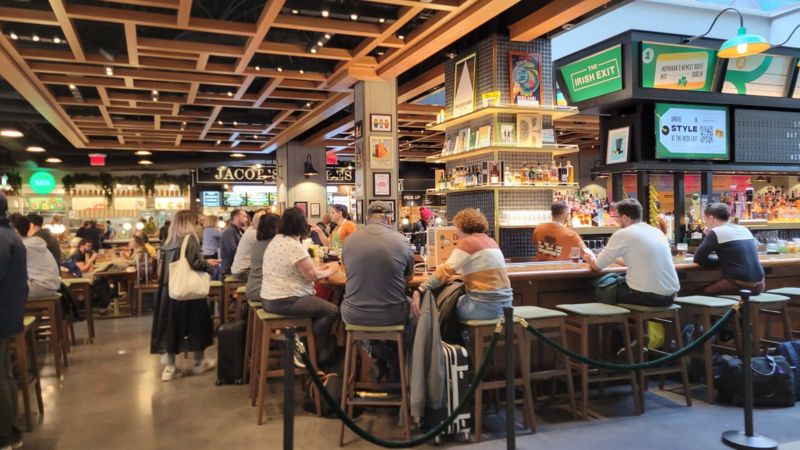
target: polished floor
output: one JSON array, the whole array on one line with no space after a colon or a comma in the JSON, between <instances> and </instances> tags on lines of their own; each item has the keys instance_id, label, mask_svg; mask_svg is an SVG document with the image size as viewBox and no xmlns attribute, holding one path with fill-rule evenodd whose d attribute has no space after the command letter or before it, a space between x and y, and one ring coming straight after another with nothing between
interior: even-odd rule
<instances>
[{"instance_id":1,"label":"polished floor","mask_svg":"<svg viewBox=\"0 0 800 450\"><path fill-rule=\"evenodd\" d=\"M51 357L46 357L43 372L45 415L32 433L25 433L25 449L43 450L60 449L282 449L281 384L273 382L269 394L268 422L261 427L255 426L256 410L250 407L245 386L214 386L215 373L187 377L167 383L160 382L160 359L149 354L150 317L97 321L97 339L94 345L81 344L73 348L65 375L60 381L54 377ZM629 390L612 390L606 397L592 402L594 419L586 422L572 421L561 405L537 404L538 433L534 435L520 429L517 438L517 448L554 450L615 449L687 450L724 448L719 439L721 432L742 427L741 409L709 405L697 399L691 408L684 407L681 396L653 391L648 394L646 415L633 416ZM756 417L757 431L776 439L785 450L800 449L800 424L799 406L791 409L758 410ZM338 420L318 418L299 409L295 425L295 448L321 450L336 447L339 425ZM458 448L505 449L503 415L495 415L486 419L483 442ZM359 420L360 426L383 437L400 439L393 415L388 414L364 414ZM347 449L376 448L348 433ZM78 338L85 337L85 324L76 324ZM190 360L179 360L188 367ZM213 356L215 347L207 351Z\"/></svg>"}]
</instances>

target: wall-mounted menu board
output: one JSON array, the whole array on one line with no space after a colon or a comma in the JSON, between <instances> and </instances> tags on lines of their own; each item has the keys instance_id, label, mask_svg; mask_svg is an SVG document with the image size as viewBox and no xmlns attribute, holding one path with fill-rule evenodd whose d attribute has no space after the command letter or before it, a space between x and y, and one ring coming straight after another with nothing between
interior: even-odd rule
<instances>
[{"instance_id":1,"label":"wall-mounted menu board","mask_svg":"<svg viewBox=\"0 0 800 450\"><path fill-rule=\"evenodd\" d=\"M793 57L758 54L738 58L730 59L726 70L722 92L725 93L774 97L784 97L786 92L792 68Z\"/></svg>"},{"instance_id":2,"label":"wall-mounted menu board","mask_svg":"<svg viewBox=\"0 0 800 450\"><path fill-rule=\"evenodd\" d=\"M622 53L621 44L561 67L561 73L565 81L565 87L571 103L576 103L617 91L622 90Z\"/></svg>"},{"instance_id":3,"label":"wall-mounted menu board","mask_svg":"<svg viewBox=\"0 0 800 450\"><path fill-rule=\"evenodd\" d=\"M800 160L800 112L786 111L770 111L737 109L734 114L735 132L735 158L737 162L748 163L782 163L797 164Z\"/></svg>"},{"instance_id":4,"label":"wall-mounted menu board","mask_svg":"<svg viewBox=\"0 0 800 450\"><path fill-rule=\"evenodd\" d=\"M716 106L680 104L668 104L658 103L655 111L656 131L656 158L663 159L727 160L729 157L727 108Z\"/></svg>"},{"instance_id":5,"label":"wall-mounted menu board","mask_svg":"<svg viewBox=\"0 0 800 450\"><path fill-rule=\"evenodd\" d=\"M709 92L712 87L717 58L715 50L679 45L671 45L649 42L642 42L642 86L646 88Z\"/></svg>"},{"instance_id":6,"label":"wall-mounted menu board","mask_svg":"<svg viewBox=\"0 0 800 450\"><path fill-rule=\"evenodd\" d=\"M242 193L232 192L223 192L223 202L224 206L234 207L247 206L246 194Z\"/></svg>"}]
</instances>

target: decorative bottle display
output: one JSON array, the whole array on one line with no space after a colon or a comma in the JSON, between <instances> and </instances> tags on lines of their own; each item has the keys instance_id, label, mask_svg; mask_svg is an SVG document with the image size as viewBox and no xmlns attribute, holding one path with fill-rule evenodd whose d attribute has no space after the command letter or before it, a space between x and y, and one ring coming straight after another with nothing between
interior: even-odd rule
<instances>
[{"instance_id":1,"label":"decorative bottle display","mask_svg":"<svg viewBox=\"0 0 800 450\"><path fill-rule=\"evenodd\" d=\"M571 163L571 161L567 160L567 165L568 177L567 181L570 185L575 183L574 178L574 168Z\"/></svg>"},{"instance_id":2,"label":"decorative bottle display","mask_svg":"<svg viewBox=\"0 0 800 450\"><path fill-rule=\"evenodd\" d=\"M556 188L558 186L574 186L574 168L568 160L557 162L553 159L549 168L547 162L524 161L516 167L503 161L484 161L479 164L473 164L453 166L442 172L440 176L436 181L436 189L441 191L476 188L486 186L499 186Z\"/></svg>"},{"instance_id":3,"label":"decorative bottle display","mask_svg":"<svg viewBox=\"0 0 800 450\"><path fill-rule=\"evenodd\" d=\"M497 165L495 164L496 165L492 165L492 169L491 169L489 178L490 180L490 184L494 185L498 185L500 181L500 174Z\"/></svg>"},{"instance_id":4,"label":"decorative bottle display","mask_svg":"<svg viewBox=\"0 0 800 450\"><path fill-rule=\"evenodd\" d=\"M558 168L556 165L555 159L551 160L551 165L549 171L549 182L552 184L558 184L559 177L558 172Z\"/></svg>"},{"instance_id":5,"label":"decorative bottle display","mask_svg":"<svg viewBox=\"0 0 800 450\"><path fill-rule=\"evenodd\" d=\"M564 185L568 184L568 175L569 171L562 157L562 161L559 163L558 170L559 180L559 184Z\"/></svg>"}]
</instances>

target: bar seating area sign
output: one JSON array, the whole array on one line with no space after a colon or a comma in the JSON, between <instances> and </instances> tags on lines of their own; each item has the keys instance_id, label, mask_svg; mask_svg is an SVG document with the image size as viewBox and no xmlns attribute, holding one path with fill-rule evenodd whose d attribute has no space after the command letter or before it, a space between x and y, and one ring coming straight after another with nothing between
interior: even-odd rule
<instances>
[{"instance_id":1,"label":"bar seating area sign","mask_svg":"<svg viewBox=\"0 0 800 450\"><path fill-rule=\"evenodd\" d=\"M642 62L642 86L646 88L707 92L711 91L717 59L714 50L687 46L662 44L649 42L642 42L641 58Z\"/></svg>"},{"instance_id":2,"label":"bar seating area sign","mask_svg":"<svg viewBox=\"0 0 800 450\"><path fill-rule=\"evenodd\" d=\"M622 55L621 44L610 48L564 66L560 70L566 84L566 90L569 95L570 103L576 103L621 90L623 88L621 68L622 64Z\"/></svg>"},{"instance_id":3,"label":"bar seating area sign","mask_svg":"<svg viewBox=\"0 0 800 450\"><path fill-rule=\"evenodd\" d=\"M668 159L729 160L728 120L727 108L716 106L702 106L694 105L658 103L656 107L655 121L656 125L656 159Z\"/></svg>"}]
</instances>

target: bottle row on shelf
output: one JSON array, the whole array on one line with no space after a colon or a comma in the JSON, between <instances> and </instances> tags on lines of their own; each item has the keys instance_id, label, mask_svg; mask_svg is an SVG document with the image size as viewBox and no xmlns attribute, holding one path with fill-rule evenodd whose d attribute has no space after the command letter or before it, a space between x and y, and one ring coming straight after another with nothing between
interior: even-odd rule
<instances>
[{"instance_id":1,"label":"bottle row on shelf","mask_svg":"<svg viewBox=\"0 0 800 450\"><path fill-rule=\"evenodd\" d=\"M511 163L503 161L486 161L474 164L456 166L440 172L437 178L437 190L449 190L487 186L573 186L575 182L575 172L571 162L562 160L558 163L553 159L549 165L543 162L523 162L520 168L512 168Z\"/></svg>"}]
</instances>

